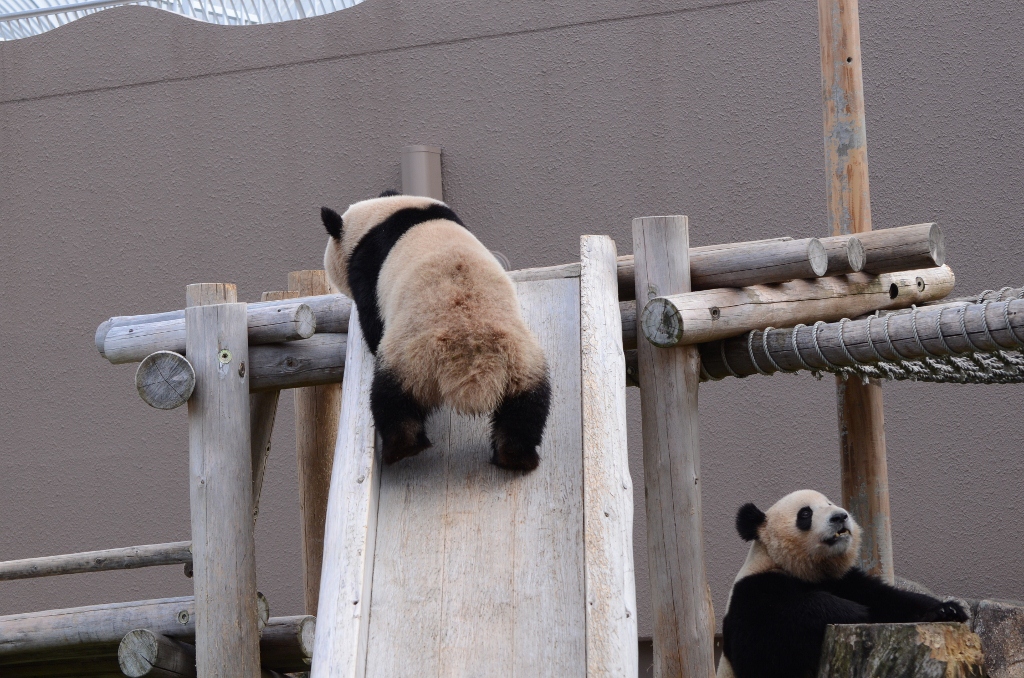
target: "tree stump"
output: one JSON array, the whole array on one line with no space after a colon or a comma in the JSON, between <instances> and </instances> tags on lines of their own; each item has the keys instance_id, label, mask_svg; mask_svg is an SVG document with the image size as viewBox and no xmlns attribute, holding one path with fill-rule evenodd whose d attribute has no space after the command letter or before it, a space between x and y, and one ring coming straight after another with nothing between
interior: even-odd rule
<instances>
[{"instance_id":1,"label":"tree stump","mask_svg":"<svg viewBox=\"0 0 1024 678\"><path fill-rule=\"evenodd\" d=\"M919 624L890 624L834 625L827 627L818 678L982 678L986 676L980 638L964 624L954 623L923 623Z\"/></svg>"}]
</instances>

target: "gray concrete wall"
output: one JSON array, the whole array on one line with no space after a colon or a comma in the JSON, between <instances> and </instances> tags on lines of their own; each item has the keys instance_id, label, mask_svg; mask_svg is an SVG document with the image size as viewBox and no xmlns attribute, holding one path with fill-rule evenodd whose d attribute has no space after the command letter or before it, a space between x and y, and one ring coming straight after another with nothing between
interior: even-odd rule
<instances>
[{"instance_id":1,"label":"gray concrete wall","mask_svg":"<svg viewBox=\"0 0 1024 678\"><path fill-rule=\"evenodd\" d=\"M577 259L579 234L608 232L628 253L632 216L686 213L695 244L789 235L826 235L816 10L813 2L575 1L369 0L353 9L311 20L245 29L207 26L150 9L120 7L38 37L0 44L0 468L0 560L189 537L185 411L159 412L144 406L133 389L134 366L108 366L93 349L93 330L108 315L178 309L190 281L236 281L243 301L285 286L287 271L318 266L325 241L316 210L322 203L339 207L399 184L399 149L410 142L442 145L447 198L488 247L505 252L517 268ZM939 0L923 3L863 3L862 20L874 222L877 228L937 220L945 229L959 293L1024 282L1024 180L1020 142L1024 95L1018 46L1024 8L1019 2L965 3ZM1014 526L1024 512L1021 387L899 384L885 388L896 571L942 592L1024 599L1024 557ZM736 507L750 499L765 505L792 489L811 486L839 498L834 383L803 375L708 383L701 391L705 533L712 590L718 614L746 549L731 527ZM257 534L259 584L277 614L299 613L302 601L291 407L287 397L279 417ZM0 613L186 593L191 586L177 567L0 584ZM648 600L642 517L637 524L640 599ZM639 470L638 393L630 393L632 454ZM650 633L649 613L642 607L641 631Z\"/></svg>"}]
</instances>

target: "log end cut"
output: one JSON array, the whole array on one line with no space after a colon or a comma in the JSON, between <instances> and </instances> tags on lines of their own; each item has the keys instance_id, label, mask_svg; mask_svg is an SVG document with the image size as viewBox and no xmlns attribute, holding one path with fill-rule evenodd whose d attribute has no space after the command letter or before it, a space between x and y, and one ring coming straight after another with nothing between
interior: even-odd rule
<instances>
[{"instance_id":1,"label":"log end cut","mask_svg":"<svg viewBox=\"0 0 1024 678\"><path fill-rule=\"evenodd\" d=\"M647 304L642 313L641 323L644 335L653 345L664 348L678 345L682 339L683 331L683 320L679 311L671 301L661 297L656 297Z\"/></svg>"},{"instance_id":2,"label":"log end cut","mask_svg":"<svg viewBox=\"0 0 1024 678\"><path fill-rule=\"evenodd\" d=\"M982 678L986 676L980 638L963 623L922 623L918 624L890 624L834 625L827 628L818 678L862 678L870 676L884 676L888 678L922 678L936 676L947 678Z\"/></svg>"},{"instance_id":3,"label":"log end cut","mask_svg":"<svg viewBox=\"0 0 1024 678\"><path fill-rule=\"evenodd\" d=\"M157 351L146 357L140 364L136 373L136 387L143 400L154 408L168 410L176 408L188 401L194 389L196 377L193 367L185 357L173 351Z\"/></svg>"}]
</instances>

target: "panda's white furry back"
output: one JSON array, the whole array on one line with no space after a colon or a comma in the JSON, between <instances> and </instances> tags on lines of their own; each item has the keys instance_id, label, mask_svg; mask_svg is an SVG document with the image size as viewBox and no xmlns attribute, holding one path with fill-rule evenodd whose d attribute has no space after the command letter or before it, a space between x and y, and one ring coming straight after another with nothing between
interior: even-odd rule
<instances>
[{"instance_id":1,"label":"panda's white furry back","mask_svg":"<svg viewBox=\"0 0 1024 678\"><path fill-rule=\"evenodd\" d=\"M384 462L390 463L415 454L430 446L422 425L428 413L445 404L466 415L492 414L493 463L506 468L531 471L538 463L536 448L540 443L551 400L545 354L523 321L514 286L493 255L471 234L447 204L428 198L384 193L380 198L353 203L342 216L324 207L322 217L330 238L325 254L325 269L332 284L355 300L364 337L377 359L371 402L375 423L382 437Z\"/></svg>"}]
</instances>

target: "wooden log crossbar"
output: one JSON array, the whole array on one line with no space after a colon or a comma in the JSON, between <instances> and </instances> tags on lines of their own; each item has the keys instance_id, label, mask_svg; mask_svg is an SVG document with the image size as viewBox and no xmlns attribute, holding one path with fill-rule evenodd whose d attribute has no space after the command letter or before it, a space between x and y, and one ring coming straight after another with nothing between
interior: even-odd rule
<instances>
[{"instance_id":1,"label":"wooden log crossbar","mask_svg":"<svg viewBox=\"0 0 1024 678\"><path fill-rule=\"evenodd\" d=\"M144 545L94 551L0 562L0 581L4 581L93 572L130 569L177 564L192 564L191 541L182 541L169 543Z\"/></svg>"},{"instance_id":2,"label":"wooden log crossbar","mask_svg":"<svg viewBox=\"0 0 1024 678\"><path fill-rule=\"evenodd\" d=\"M760 285L737 289L728 288L653 298L644 308L641 319L644 336L656 346L665 347L707 342L739 335L752 329L776 325L784 326L821 320L833 321L882 309L901 308L946 297L953 289L955 279L951 269L944 267L884 274L875 276L862 273L815 280L797 280L777 285Z\"/></svg>"},{"instance_id":3,"label":"wooden log crossbar","mask_svg":"<svg viewBox=\"0 0 1024 678\"><path fill-rule=\"evenodd\" d=\"M753 331L744 336L699 345L704 377L715 380L730 376L744 376L803 370L830 371L840 367L959 355L982 351L1000 351L1024 348L1024 299L999 302L946 304L919 308L911 312L892 313L886 316L761 331Z\"/></svg>"}]
</instances>

